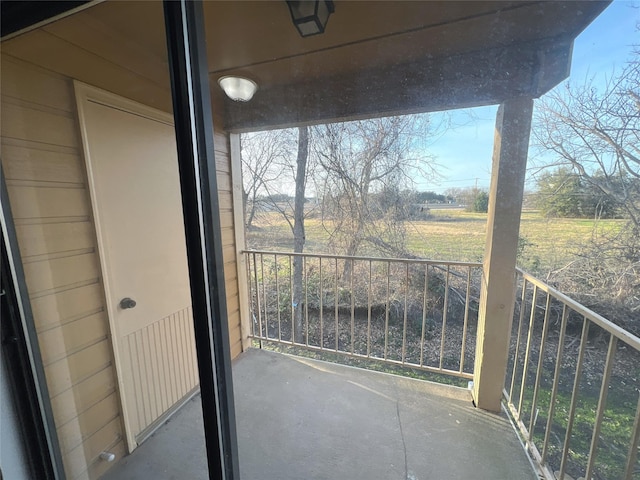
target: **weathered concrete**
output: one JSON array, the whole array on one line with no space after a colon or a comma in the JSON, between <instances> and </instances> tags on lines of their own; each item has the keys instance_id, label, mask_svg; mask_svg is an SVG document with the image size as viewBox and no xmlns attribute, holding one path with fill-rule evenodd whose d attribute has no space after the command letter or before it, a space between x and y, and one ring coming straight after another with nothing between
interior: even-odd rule
<instances>
[{"instance_id":1,"label":"weathered concrete","mask_svg":"<svg viewBox=\"0 0 640 480\"><path fill-rule=\"evenodd\" d=\"M507 418L475 409L466 390L259 350L249 350L235 363L233 371L238 429L241 478L245 480L369 479L426 480L464 479L485 480L535 480L533 470ZM105 478L110 480L148 479L206 479L206 467L199 398L195 398L131 455L123 460Z\"/></svg>"}]
</instances>

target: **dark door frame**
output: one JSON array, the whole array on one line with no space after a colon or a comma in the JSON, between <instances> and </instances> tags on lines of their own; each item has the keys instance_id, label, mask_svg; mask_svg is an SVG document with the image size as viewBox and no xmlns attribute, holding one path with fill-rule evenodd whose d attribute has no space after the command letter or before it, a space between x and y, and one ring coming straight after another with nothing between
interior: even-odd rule
<instances>
[{"instance_id":1,"label":"dark door frame","mask_svg":"<svg viewBox=\"0 0 640 480\"><path fill-rule=\"evenodd\" d=\"M178 160L194 323L196 350L199 371L205 438L210 479L238 480L239 474L236 428L227 315L223 258L213 137L214 129L211 108L206 50L204 15L201 1L179 0L164 0L164 10Z\"/></svg>"}]
</instances>

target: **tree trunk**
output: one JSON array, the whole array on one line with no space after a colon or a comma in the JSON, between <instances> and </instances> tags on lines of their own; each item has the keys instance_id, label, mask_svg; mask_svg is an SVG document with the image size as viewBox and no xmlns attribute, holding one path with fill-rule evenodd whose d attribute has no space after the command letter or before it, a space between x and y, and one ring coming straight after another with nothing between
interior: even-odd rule
<instances>
[{"instance_id":1,"label":"tree trunk","mask_svg":"<svg viewBox=\"0 0 640 480\"><path fill-rule=\"evenodd\" d=\"M297 163L295 183L296 183L294 205L294 226L293 230L294 240L294 253L303 253L305 242L304 213L306 174L308 155L308 140L309 138L308 127L298 127L298 144ZM294 257L293 290L292 308L294 309L295 329L294 335L295 341L300 343L304 342L303 313L303 257Z\"/></svg>"},{"instance_id":2,"label":"tree trunk","mask_svg":"<svg viewBox=\"0 0 640 480\"><path fill-rule=\"evenodd\" d=\"M251 228L252 224L255 214L256 207L255 202L255 198L251 201L251 205L249 205L249 194L243 190L243 207L245 223L245 227L247 230Z\"/></svg>"},{"instance_id":3,"label":"tree trunk","mask_svg":"<svg viewBox=\"0 0 640 480\"><path fill-rule=\"evenodd\" d=\"M352 257L356 255L361 242L362 236L362 225L359 225L356 233L351 239L347 247L345 255L348 257ZM352 268L352 261L345 261L343 266L342 279L347 283L351 282Z\"/></svg>"}]
</instances>

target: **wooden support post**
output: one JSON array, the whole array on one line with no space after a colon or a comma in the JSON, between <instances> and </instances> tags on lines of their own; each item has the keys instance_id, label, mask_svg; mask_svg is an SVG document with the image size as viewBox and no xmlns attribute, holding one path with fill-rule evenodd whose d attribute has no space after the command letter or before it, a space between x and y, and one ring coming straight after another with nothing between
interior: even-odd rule
<instances>
[{"instance_id":1,"label":"wooden support post","mask_svg":"<svg viewBox=\"0 0 640 480\"><path fill-rule=\"evenodd\" d=\"M518 240L533 103L531 98L522 97L505 101L500 107L497 114L494 144L491 187L490 186L487 232L480 300L474 377L473 396L477 407L499 413L506 372L511 327L515 297L515 271Z\"/></svg>"}]
</instances>

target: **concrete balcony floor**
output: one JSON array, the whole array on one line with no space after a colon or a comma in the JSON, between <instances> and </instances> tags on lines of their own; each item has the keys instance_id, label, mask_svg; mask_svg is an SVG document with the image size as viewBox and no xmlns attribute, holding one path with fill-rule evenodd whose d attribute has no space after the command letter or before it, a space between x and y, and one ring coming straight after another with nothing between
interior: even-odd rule
<instances>
[{"instance_id":1,"label":"concrete balcony floor","mask_svg":"<svg viewBox=\"0 0 640 480\"><path fill-rule=\"evenodd\" d=\"M238 436L241 480L382 479L387 480L463 479L486 480L536 480L533 469L511 425L504 415L494 415L474 408L467 390L260 350L252 349L242 355L233 365ZM191 400L132 454L124 459L103 478L110 480L149 479L207 479L200 401L197 397Z\"/></svg>"}]
</instances>

